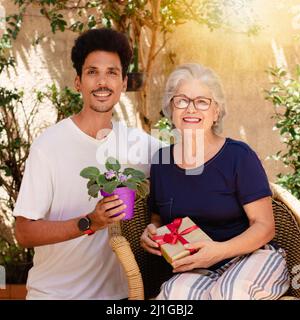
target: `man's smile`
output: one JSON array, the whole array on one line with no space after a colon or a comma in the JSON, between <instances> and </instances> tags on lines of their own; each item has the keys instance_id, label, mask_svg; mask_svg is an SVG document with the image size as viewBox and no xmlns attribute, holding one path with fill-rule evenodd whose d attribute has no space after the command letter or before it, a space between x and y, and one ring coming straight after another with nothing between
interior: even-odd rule
<instances>
[{"instance_id":1,"label":"man's smile","mask_svg":"<svg viewBox=\"0 0 300 320\"><path fill-rule=\"evenodd\" d=\"M107 88L103 88L99 89L92 91L92 95L97 98L107 98L111 96L112 94L112 90Z\"/></svg>"}]
</instances>

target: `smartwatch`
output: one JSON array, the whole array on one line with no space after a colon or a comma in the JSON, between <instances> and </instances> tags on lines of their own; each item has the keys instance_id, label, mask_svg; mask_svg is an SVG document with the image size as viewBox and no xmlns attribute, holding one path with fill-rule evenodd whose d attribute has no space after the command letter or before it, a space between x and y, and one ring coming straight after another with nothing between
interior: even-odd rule
<instances>
[{"instance_id":1,"label":"smartwatch","mask_svg":"<svg viewBox=\"0 0 300 320\"><path fill-rule=\"evenodd\" d=\"M81 218L80 219L78 222L78 226L79 230L85 234L90 235L91 235L95 233L92 229L91 231L91 219L87 216L85 216Z\"/></svg>"}]
</instances>

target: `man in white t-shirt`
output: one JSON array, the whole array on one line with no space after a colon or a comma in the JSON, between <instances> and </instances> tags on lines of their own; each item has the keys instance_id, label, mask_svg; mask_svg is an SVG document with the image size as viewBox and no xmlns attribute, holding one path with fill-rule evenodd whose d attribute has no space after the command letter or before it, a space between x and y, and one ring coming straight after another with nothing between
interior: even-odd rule
<instances>
[{"instance_id":1,"label":"man in white t-shirt","mask_svg":"<svg viewBox=\"0 0 300 320\"><path fill-rule=\"evenodd\" d=\"M116 156L115 151L120 151L117 156L123 164L134 164L148 175L151 156L159 147L159 142L140 130L127 127L112 121L113 106L119 101L121 92L126 90L126 74L132 53L126 36L114 30L104 28L89 30L78 37L72 50L73 65L76 70L75 88L82 93L83 107L81 112L60 122L44 131L32 144L14 213L16 220L16 236L19 244L25 247L34 247L34 264L28 275L27 287L28 291L27 299L122 299L127 297L127 284L123 271L109 245L107 227L111 223L121 220L125 213L113 218L124 209L124 204L114 196L103 199L88 199L86 180L80 177L80 171L87 166L99 166L104 154ZM129 155L134 159L125 158Z\"/></svg>"}]
</instances>

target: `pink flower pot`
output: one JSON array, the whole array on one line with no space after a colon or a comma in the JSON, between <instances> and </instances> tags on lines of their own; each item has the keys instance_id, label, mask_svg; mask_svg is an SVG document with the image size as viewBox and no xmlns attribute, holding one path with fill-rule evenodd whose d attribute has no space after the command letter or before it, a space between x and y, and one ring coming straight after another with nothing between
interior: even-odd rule
<instances>
[{"instance_id":1,"label":"pink flower pot","mask_svg":"<svg viewBox=\"0 0 300 320\"><path fill-rule=\"evenodd\" d=\"M117 188L110 194L102 190L100 190L102 196L105 197L114 195L118 195L120 200L122 200L124 204L126 204L127 207L122 211L125 212L125 217L121 220L129 220L133 218L134 213L134 209L135 195L136 191L131 189L127 187L119 187L121 188Z\"/></svg>"}]
</instances>

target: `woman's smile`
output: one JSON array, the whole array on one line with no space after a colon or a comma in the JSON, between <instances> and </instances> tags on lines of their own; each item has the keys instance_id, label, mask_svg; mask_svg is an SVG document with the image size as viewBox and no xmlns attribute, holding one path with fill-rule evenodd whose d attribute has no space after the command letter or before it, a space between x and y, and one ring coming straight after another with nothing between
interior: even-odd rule
<instances>
[{"instance_id":1,"label":"woman's smile","mask_svg":"<svg viewBox=\"0 0 300 320\"><path fill-rule=\"evenodd\" d=\"M198 117L192 116L186 116L182 118L184 119L183 120L185 123L196 124L200 123L202 119Z\"/></svg>"}]
</instances>

